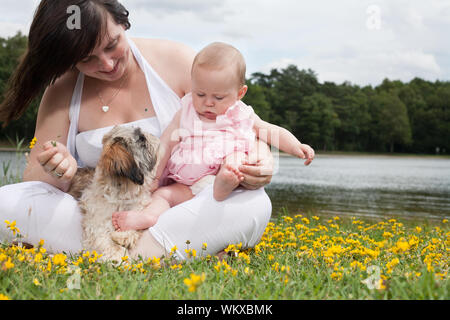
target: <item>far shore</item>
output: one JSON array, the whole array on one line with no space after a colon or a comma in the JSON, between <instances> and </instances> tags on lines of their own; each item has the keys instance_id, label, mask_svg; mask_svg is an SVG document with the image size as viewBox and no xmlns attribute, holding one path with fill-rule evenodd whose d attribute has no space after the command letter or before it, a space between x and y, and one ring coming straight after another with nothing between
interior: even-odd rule
<instances>
[{"instance_id":1,"label":"far shore","mask_svg":"<svg viewBox=\"0 0 450 320\"><path fill-rule=\"evenodd\" d=\"M316 157L352 156L363 156L361 157L368 156L373 157L377 156L382 157L424 157L439 158L450 159L450 155L434 154L424 154L416 153L418 154L406 153L390 153L368 152L346 151L316 151ZM14 147L0 146L0 152L29 152L29 147L24 147L18 149ZM280 151L279 154L280 157L293 157L286 153Z\"/></svg>"}]
</instances>

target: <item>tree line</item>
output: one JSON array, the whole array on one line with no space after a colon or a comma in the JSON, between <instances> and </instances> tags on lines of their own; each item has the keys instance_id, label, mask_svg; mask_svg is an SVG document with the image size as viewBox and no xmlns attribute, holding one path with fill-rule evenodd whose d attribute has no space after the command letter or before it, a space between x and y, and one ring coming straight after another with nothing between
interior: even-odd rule
<instances>
[{"instance_id":1,"label":"tree line","mask_svg":"<svg viewBox=\"0 0 450 320\"><path fill-rule=\"evenodd\" d=\"M332 82L319 83L317 75L312 69L300 70L294 65L290 65L285 68L272 70L268 73L253 73L247 81L249 89L243 100L248 104L252 105L256 113L263 119L288 129L303 142L309 144L317 150L338 151L389 152L435 154L450 154L450 81L431 82L416 77L406 84L401 81L385 79L382 83L374 87L369 85L363 87L346 82L339 84ZM20 56L26 51L27 37L19 33L7 39L0 38L0 100L7 87L7 81L18 63ZM13 139L17 136L28 141L32 139L34 133L37 111L41 95L33 101L24 115L19 119L0 129L0 140L6 140L8 136Z\"/></svg>"}]
</instances>

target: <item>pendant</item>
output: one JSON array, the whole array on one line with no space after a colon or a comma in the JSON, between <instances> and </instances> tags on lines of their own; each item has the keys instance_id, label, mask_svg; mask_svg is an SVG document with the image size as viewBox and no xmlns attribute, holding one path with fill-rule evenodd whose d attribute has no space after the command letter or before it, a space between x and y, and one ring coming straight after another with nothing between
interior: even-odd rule
<instances>
[{"instance_id":1,"label":"pendant","mask_svg":"<svg viewBox=\"0 0 450 320\"><path fill-rule=\"evenodd\" d=\"M109 110L109 106L105 106L107 105L103 106L102 107L103 112L105 112L105 113Z\"/></svg>"}]
</instances>

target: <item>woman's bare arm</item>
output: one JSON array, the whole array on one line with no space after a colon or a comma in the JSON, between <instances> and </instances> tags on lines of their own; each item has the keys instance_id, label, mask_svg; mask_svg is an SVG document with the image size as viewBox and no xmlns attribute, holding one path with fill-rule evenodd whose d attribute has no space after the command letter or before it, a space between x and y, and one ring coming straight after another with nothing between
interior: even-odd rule
<instances>
[{"instance_id":1,"label":"woman's bare arm","mask_svg":"<svg viewBox=\"0 0 450 320\"><path fill-rule=\"evenodd\" d=\"M76 172L77 168L76 160L71 156L66 147L68 132L70 124L69 119L69 109L70 101L76 79L76 74L71 72L64 75L53 84L46 89L40 104L37 118L35 134L37 141L29 156L28 162L23 175L23 181L42 181L50 184L64 191L68 191L72 179ZM60 172L64 172L63 177L57 177L54 172L55 168Z\"/></svg>"}]
</instances>

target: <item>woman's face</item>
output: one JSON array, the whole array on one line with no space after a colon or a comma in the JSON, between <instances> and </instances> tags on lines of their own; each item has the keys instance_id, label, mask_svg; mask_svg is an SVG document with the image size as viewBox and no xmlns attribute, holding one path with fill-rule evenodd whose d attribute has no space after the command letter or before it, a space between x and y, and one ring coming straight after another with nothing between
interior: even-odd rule
<instances>
[{"instance_id":1,"label":"woman's face","mask_svg":"<svg viewBox=\"0 0 450 320\"><path fill-rule=\"evenodd\" d=\"M130 57L130 48L125 35L125 28L121 25L116 24L111 16L108 14L107 30L106 35L101 41L101 44L94 49L91 55L82 60L76 64L77 69L87 76L108 81L114 81L119 79L123 76L129 65Z\"/></svg>"}]
</instances>

